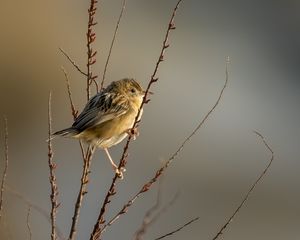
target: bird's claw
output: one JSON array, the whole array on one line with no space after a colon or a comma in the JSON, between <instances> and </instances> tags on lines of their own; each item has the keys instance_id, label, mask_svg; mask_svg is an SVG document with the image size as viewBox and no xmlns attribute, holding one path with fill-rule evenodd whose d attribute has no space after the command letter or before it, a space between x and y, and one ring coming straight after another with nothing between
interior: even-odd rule
<instances>
[{"instance_id":1,"label":"bird's claw","mask_svg":"<svg viewBox=\"0 0 300 240\"><path fill-rule=\"evenodd\" d=\"M127 130L127 134L131 136L132 138L133 136L133 140L137 140L135 139L139 136L139 132L137 128L135 127Z\"/></svg>"},{"instance_id":2,"label":"bird's claw","mask_svg":"<svg viewBox=\"0 0 300 240\"><path fill-rule=\"evenodd\" d=\"M124 178L123 173L127 171L126 170L124 167L119 168L121 169L117 168L115 169L116 175L117 173L118 178L123 179Z\"/></svg>"}]
</instances>

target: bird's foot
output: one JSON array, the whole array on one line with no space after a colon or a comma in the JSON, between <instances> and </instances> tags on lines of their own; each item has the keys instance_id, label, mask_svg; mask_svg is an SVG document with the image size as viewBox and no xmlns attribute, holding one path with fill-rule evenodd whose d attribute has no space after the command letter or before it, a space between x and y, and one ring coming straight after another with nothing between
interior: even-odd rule
<instances>
[{"instance_id":1,"label":"bird's foot","mask_svg":"<svg viewBox=\"0 0 300 240\"><path fill-rule=\"evenodd\" d=\"M117 168L115 170L116 175L117 173L118 178L123 179L124 178L123 173L127 171L126 170L124 167L119 168L121 169Z\"/></svg>"},{"instance_id":2,"label":"bird's foot","mask_svg":"<svg viewBox=\"0 0 300 240\"><path fill-rule=\"evenodd\" d=\"M137 140L135 139L139 136L139 132L137 128L138 127L133 127L135 128L131 128L126 131L128 135L129 135L134 138L133 139L133 140Z\"/></svg>"}]
</instances>

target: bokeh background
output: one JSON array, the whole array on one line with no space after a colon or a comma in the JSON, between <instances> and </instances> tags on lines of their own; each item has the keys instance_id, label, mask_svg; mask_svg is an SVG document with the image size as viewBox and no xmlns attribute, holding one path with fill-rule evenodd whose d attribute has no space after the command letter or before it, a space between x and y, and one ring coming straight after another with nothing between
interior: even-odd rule
<instances>
[{"instance_id":1,"label":"bokeh background","mask_svg":"<svg viewBox=\"0 0 300 240\"><path fill-rule=\"evenodd\" d=\"M225 56L230 56L229 85L220 104L209 120L180 154L172 166L167 170L162 186L163 207L179 190L179 197L176 202L149 230L145 239L152 239L172 230L194 217L199 216L200 220L169 239L211 239L240 202L243 196L268 162L270 155L252 130L258 130L265 136L275 152L274 163L262 182L255 190L244 207L223 235L223 239L299 239L300 194L299 189L300 84L299 78L300 48L300 3L296 0L211 1L207 0L186 0L181 6L175 20L177 29L171 33L171 45L159 70L160 80L152 89L155 94L145 110L138 140L132 144L125 179L118 184L118 193L106 215L108 219L153 175L163 159L167 159L213 105L225 80ZM7 184L46 211L50 210L47 158L47 100L50 89L53 94L53 129L59 130L70 125L72 121L61 65L69 71L75 105L81 110L85 103L85 79L76 71L59 51L59 47L64 48L83 69L86 63L85 35L86 31L88 1L53 0L1 1L0 14L0 116L7 115L9 120L9 166ZM145 87L154 69L169 18L176 1L170 0L161 1L129 0L120 28L106 78L111 81L126 77L135 77ZM75 140L57 139L54 143L55 160L58 164L57 175L61 206L57 215L58 227L68 236L74 204L78 190L82 163L78 144ZM78 239L87 239L96 220L101 203L113 176L111 168L102 151L98 151L93 160L89 192L85 199L78 230ZM113 1L102 1L98 5L95 48L98 52L94 73L101 75L122 1ZM26 223L27 205L9 193L5 191L4 214L0 227L0 239L29 239ZM132 239L133 234L140 225L146 210L155 203L157 186L140 198L127 214L105 233L104 239ZM50 226L46 219L33 209L30 218L33 239L50 239ZM0 135L1 173L4 166L4 141L3 120ZM117 160L120 156L123 143L111 149L112 157Z\"/></svg>"}]
</instances>

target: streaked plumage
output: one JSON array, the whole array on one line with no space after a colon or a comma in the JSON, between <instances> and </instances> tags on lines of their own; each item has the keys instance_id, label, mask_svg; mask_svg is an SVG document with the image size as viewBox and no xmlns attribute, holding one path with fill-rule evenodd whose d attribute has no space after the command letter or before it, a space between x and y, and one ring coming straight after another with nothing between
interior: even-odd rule
<instances>
[{"instance_id":1,"label":"streaked plumage","mask_svg":"<svg viewBox=\"0 0 300 240\"><path fill-rule=\"evenodd\" d=\"M71 127L54 133L53 135L57 135L81 139L88 143L104 149L113 165L113 167L116 171L116 166L109 155L107 149L108 148L119 143L127 136L129 131L133 126L134 121L143 100L144 92L140 85L133 79L126 79L128 78L113 82L107 87L90 99L81 113L74 122ZM140 116L142 115L142 110Z\"/></svg>"}]
</instances>

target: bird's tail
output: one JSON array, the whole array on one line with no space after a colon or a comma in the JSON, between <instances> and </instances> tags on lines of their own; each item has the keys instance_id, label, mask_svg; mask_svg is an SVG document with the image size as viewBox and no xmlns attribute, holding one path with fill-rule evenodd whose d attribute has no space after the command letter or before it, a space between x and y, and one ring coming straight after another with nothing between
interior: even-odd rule
<instances>
[{"instance_id":1,"label":"bird's tail","mask_svg":"<svg viewBox=\"0 0 300 240\"><path fill-rule=\"evenodd\" d=\"M48 141L51 140L57 136L68 137L73 137L77 135L78 133L79 135L79 131L77 129L70 127L71 128L67 128L56 132L52 134L51 138L49 139L48 140Z\"/></svg>"}]
</instances>

